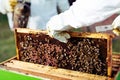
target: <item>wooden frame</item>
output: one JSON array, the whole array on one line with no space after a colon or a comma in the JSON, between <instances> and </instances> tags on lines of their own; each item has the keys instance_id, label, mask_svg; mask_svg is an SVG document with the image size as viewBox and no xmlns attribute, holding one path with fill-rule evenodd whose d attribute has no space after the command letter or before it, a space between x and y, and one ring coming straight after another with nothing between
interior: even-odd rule
<instances>
[{"instance_id":1,"label":"wooden frame","mask_svg":"<svg viewBox=\"0 0 120 80\"><path fill-rule=\"evenodd\" d=\"M104 33L105 34L101 33L89 33L75 32L68 32L71 36L72 37L81 37L90 38L94 38L107 39L107 55L106 62L108 62L107 66L108 65L107 71L107 75L110 76L111 76L112 70L112 40L113 36L111 35L106 34ZM47 35L47 31L36 30L26 29L17 28L16 30L15 28L15 36L16 44L17 58L19 60L18 44L17 41L17 34L20 33L33 33L31 34L43 33Z\"/></svg>"}]
</instances>

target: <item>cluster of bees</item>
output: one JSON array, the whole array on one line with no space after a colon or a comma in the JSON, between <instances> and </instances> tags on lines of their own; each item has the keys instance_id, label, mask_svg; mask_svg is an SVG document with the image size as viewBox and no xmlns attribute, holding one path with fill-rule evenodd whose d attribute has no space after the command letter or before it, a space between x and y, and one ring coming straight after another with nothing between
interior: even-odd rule
<instances>
[{"instance_id":1,"label":"cluster of bees","mask_svg":"<svg viewBox=\"0 0 120 80\"><path fill-rule=\"evenodd\" d=\"M93 74L103 75L106 76L107 74L107 64L106 60L107 56L107 41L106 39L102 39L88 38L73 37L69 39L68 43L64 44L66 43L59 42L59 41L55 39L50 37L47 35L41 33L39 34L21 33L17 35L18 42L18 49L20 60L28 62L30 62L45 65L61 68L78 71L85 72Z\"/></svg>"}]
</instances>

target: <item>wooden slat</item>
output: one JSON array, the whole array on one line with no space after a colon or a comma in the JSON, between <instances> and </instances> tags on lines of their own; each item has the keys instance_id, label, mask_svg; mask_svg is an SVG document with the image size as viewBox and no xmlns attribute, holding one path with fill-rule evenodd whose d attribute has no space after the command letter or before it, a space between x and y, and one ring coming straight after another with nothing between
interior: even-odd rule
<instances>
[{"instance_id":1,"label":"wooden slat","mask_svg":"<svg viewBox=\"0 0 120 80\"><path fill-rule=\"evenodd\" d=\"M20 33L30 33L34 34L41 33L47 34L47 31L43 30L45 31L41 30L36 30L24 28L17 28L16 27L15 32Z\"/></svg>"},{"instance_id":2,"label":"wooden slat","mask_svg":"<svg viewBox=\"0 0 120 80\"><path fill-rule=\"evenodd\" d=\"M113 52L112 58L119 59L120 59L120 53L114 54Z\"/></svg>"},{"instance_id":3,"label":"wooden slat","mask_svg":"<svg viewBox=\"0 0 120 80\"><path fill-rule=\"evenodd\" d=\"M112 74L112 43L111 45L112 41L112 38L109 37L107 40L107 57L106 61L108 64L107 63L108 67L107 72L108 72L108 76L111 76Z\"/></svg>"},{"instance_id":4,"label":"wooden slat","mask_svg":"<svg viewBox=\"0 0 120 80\"><path fill-rule=\"evenodd\" d=\"M110 35L106 33L97 33L93 32L95 33L85 32L67 32L73 37L79 37L92 38L96 38L107 39L114 38L114 35L111 35L110 33Z\"/></svg>"},{"instance_id":5,"label":"wooden slat","mask_svg":"<svg viewBox=\"0 0 120 80\"><path fill-rule=\"evenodd\" d=\"M85 32L66 32L68 33L72 36L70 37L81 37L94 38L99 38L103 39L101 38L105 39L114 38L115 36L111 34L104 33L100 33L94 32L95 33ZM19 28L15 29L15 32L18 33L30 33L35 34L42 33L47 34L49 33L45 30L36 30L24 28Z\"/></svg>"},{"instance_id":6,"label":"wooden slat","mask_svg":"<svg viewBox=\"0 0 120 80\"><path fill-rule=\"evenodd\" d=\"M16 58L16 56L15 56L11 57L11 58L4 61L0 63L0 65L1 65L11 60Z\"/></svg>"},{"instance_id":7,"label":"wooden slat","mask_svg":"<svg viewBox=\"0 0 120 80\"><path fill-rule=\"evenodd\" d=\"M35 73L48 75L51 76L49 75L54 76L55 76L59 78L60 76L60 78L64 78L66 80L66 79L75 80L101 80L99 79L104 80L108 79L106 78L108 77L96 75L84 73L70 70L63 69L59 68L55 68L53 67L47 66L36 64L25 62L20 61L16 60L11 60L11 62L5 63L6 67L8 67L16 69L24 70L29 72L30 74L30 72Z\"/></svg>"}]
</instances>

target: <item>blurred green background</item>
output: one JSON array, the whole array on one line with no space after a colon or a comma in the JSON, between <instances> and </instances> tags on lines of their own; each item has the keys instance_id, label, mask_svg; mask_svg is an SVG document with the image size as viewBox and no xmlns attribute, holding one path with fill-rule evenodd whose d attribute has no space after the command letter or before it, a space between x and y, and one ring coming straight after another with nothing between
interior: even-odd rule
<instances>
[{"instance_id":1,"label":"blurred green background","mask_svg":"<svg viewBox=\"0 0 120 80\"><path fill-rule=\"evenodd\" d=\"M14 32L12 32L9 28L7 19L6 15L4 15L0 14L0 62L1 62L10 58L16 55L15 46L14 36Z\"/></svg>"},{"instance_id":2,"label":"blurred green background","mask_svg":"<svg viewBox=\"0 0 120 80\"><path fill-rule=\"evenodd\" d=\"M14 32L12 32L9 28L7 18L7 16L5 15L0 14L0 62L4 61L16 55L16 51L15 48L17 47L15 47ZM116 39L118 40L114 40L113 43L113 52L116 53L120 53L120 39Z\"/></svg>"}]
</instances>

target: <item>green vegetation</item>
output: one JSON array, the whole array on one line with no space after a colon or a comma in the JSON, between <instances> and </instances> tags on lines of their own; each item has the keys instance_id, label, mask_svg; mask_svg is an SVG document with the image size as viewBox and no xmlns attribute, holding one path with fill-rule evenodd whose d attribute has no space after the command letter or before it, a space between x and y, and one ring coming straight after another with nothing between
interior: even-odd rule
<instances>
[{"instance_id":1,"label":"green vegetation","mask_svg":"<svg viewBox=\"0 0 120 80\"><path fill-rule=\"evenodd\" d=\"M114 54L115 53L119 53L120 55L120 39L115 39L117 40L113 40L113 44L112 45Z\"/></svg>"},{"instance_id":2,"label":"green vegetation","mask_svg":"<svg viewBox=\"0 0 120 80\"><path fill-rule=\"evenodd\" d=\"M1 15L0 13L0 62L1 62L10 58L16 55L15 47L14 34L9 28L6 15Z\"/></svg>"},{"instance_id":3,"label":"green vegetation","mask_svg":"<svg viewBox=\"0 0 120 80\"><path fill-rule=\"evenodd\" d=\"M26 75L13 72L12 71L4 70L1 69L0 72L0 80L41 80L43 79L33 77L31 76Z\"/></svg>"}]
</instances>

